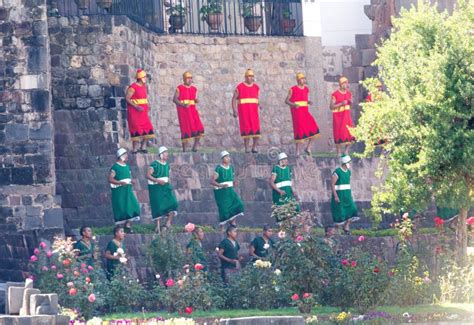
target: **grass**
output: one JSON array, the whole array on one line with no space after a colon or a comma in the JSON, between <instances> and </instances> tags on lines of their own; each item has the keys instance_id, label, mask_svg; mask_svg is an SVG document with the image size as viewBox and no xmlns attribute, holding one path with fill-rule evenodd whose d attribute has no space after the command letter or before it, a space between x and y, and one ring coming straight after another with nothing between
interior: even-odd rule
<instances>
[{"instance_id":1,"label":"grass","mask_svg":"<svg viewBox=\"0 0 474 325\"><path fill-rule=\"evenodd\" d=\"M468 316L474 314L474 304L447 304L418 305L406 307L392 306L381 306L375 310L385 312L395 316L400 316L406 312L412 315L436 313L457 314L461 316ZM263 311L254 309L240 310L226 310L204 311L196 311L191 315L186 317L196 319L203 318L212 318L216 319L225 318L233 318L257 316L296 316L301 315L297 309L292 307L283 308ZM151 318L161 316L166 318L183 317L176 313L170 314L163 312L145 313L117 313L105 315L101 317L103 320L124 319ZM326 306L313 308L312 314L319 316L326 316L343 311L341 308Z\"/></svg>"}]
</instances>

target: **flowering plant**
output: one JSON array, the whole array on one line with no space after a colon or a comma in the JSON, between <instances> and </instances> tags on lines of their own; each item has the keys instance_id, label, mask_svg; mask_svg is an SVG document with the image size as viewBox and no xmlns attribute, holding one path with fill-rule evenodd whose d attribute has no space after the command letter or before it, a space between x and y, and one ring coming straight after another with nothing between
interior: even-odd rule
<instances>
[{"instance_id":1,"label":"flowering plant","mask_svg":"<svg viewBox=\"0 0 474 325\"><path fill-rule=\"evenodd\" d=\"M271 262L267 261L263 261L259 259L255 261L254 264L255 267L258 268L262 269L271 268L272 264Z\"/></svg>"},{"instance_id":2,"label":"flowering plant","mask_svg":"<svg viewBox=\"0 0 474 325\"><path fill-rule=\"evenodd\" d=\"M296 306L297 306L300 312L305 314L309 314L314 306L316 305L316 303L312 294L310 293L303 293L301 296L295 293L291 297L292 303Z\"/></svg>"}]
</instances>

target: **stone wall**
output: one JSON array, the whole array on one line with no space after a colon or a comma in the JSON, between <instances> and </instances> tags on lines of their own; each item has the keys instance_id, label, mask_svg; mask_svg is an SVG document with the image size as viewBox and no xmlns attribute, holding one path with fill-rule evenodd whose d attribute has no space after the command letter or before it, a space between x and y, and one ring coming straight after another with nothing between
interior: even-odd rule
<instances>
[{"instance_id":1,"label":"stone wall","mask_svg":"<svg viewBox=\"0 0 474 325\"><path fill-rule=\"evenodd\" d=\"M1 0L0 5L0 187L0 233L0 278L8 280L22 280L22 273L28 260L31 248L37 236L48 236L63 229L63 218L60 206L60 201L55 195L55 180L52 114L51 109L49 49L46 15L46 0L27 1L15 0Z\"/></svg>"}]
</instances>

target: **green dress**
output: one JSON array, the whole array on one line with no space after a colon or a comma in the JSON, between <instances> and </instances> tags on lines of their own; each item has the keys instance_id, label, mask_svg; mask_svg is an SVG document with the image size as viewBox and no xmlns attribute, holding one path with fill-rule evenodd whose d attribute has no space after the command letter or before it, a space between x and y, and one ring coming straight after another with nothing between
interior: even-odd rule
<instances>
[{"instance_id":1,"label":"green dress","mask_svg":"<svg viewBox=\"0 0 474 325\"><path fill-rule=\"evenodd\" d=\"M269 253L274 247L274 241L270 238L268 242L269 243L266 243L262 235L258 237L254 238L255 239L251 242L251 246L253 246L255 250L255 254L260 257L264 259L268 257ZM268 244L268 248L265 248L265 244ZM254 259L256 259L255 256Z\"/></svg>"},{"instance_id":2,"label":"green dress","mask_svg":"<svg viewBox=\"0 0 474 325\"><path fill-rule=\"evenodd\" d=\"M114 276L116 268L120 265L120 261L118 260L106 259L106 264L107 276L109 279ZM113 239L107 244L106 251L109 251L112 255L116 252L117 252L118 248L122 248L125 252L125 245L122 241L121 243Z\"/></svg>"},{"instance_id":3,"label":"green dress","mask_svg":"<svg viewBox=\"0 0 474 325\"><path fill-rule=\"evenodd\" d=\"M148 186L150 205L151 205L152 219L155 220L159 218L167 216L171 212L176 212L178 208L178 203L173 191L173 189L169 181L170 167L168 163L156 160L149 165L153 170L153 177L166 182L163 186L148 180Z\"/></svg>"},{"instance_id":4,"label":"green dress","mask_svg":"<svg viewBox=\"0 0 474 325\"><path fill-rule=\"evenodd\" d=\"M95 260L94 261L95 244L93 241L89 241L89 245L83 240L82 239L74 243L74 249L78 250L78 260L85 263L89 266L94 266Z\"/></svg>"},{"instance_id":5,"label":"green dress","mask_svg":"<svg viewBox=\"0 0 474 325\"><path fill-rule=\"evenodd\" d=\"M227 238L226 238L221 241L221 242L218 247L219 249L223 249L224 250L223 255L224 256L230 259L237 260L238 258L238 251L240 250L240 246L236 240L233 244L232 241ZM222 260L221 261L221 269L231 268L232 269L236 268L236 265L232 263Z\"/></svg>"},{"instance_id":6,"label":"green dress","mask_svg":"<svg viewBox=\"0 0 474 325\"><path fill-rule=\"evenodd\" d=\"M292 188L292 171L290 166L281 167L280 165L275 165L272 170L272 175L275 175L276 177L274 182L277 188L278 188L286 193L286 195L282 196L276 191L272 188L272 194L273 204L279 205L283 205L290 201L295 201L294 194ZM297 209L299 213L300 207L298 204Z\"/></svg>"},{"instance_id":7,"label":"green dress","mask_svg":"<svg viewBox=\"0 0 474 325\"><path fill-rule=\"evenodd\" d=\"M233 187L234 177L234 171L233 166L229 166L226 168L220 165L215 168L215 173L217 176L216 181L221 184L226 184L229 186L225 188L215 188L214 192L216 203L218 207L220 224L224 224L229 221L230 221L243 214L244 210L244 206L241 200L235 191Z\"/></svg>"},{"instance_id":8,"label":"green dress","mask_svg":"<svg viewBox=\"0 0 474 325\"><path fill-rule=\"evenodd\" d=\"M131 183L131 174L129 166L127 164L123 165L116 163L111 168L115 173L114 179L118 181L124 181L128 183L127 185L120 185L110 184L112 193L112 206L114 218L116 224L121 224L131 220L140 220L140 207L137 199L133 191Z\"/></svg>"},{"instance_id":9,"label":"green dress","mask_svg":"<svg viewBox=\"0 0 474 325\"><path fill-rule=\"evenodd\" d=\"M208 266L207 256L206 255L202 247L201 241L197 240L193 235L193 237L189 242L187 246L188 251L191 256L192 263L195 264L199 263L203 265L204 266L204 270L207 270Z\"/></svg>"},{"instance_id":10,"label":"green dress","mask_svg":"<svg viewBox=\"0 0 474 325\"><path fill-rule=\"evenodd\" d=\"M353 200L352 196L350 183L351 171L349 170L344 171L343 169L339 167L334 171L333 175L337 175L338 177L336 184L336 191L340 201L341 202L337 203L336 202L333 194L331 200L331 208L333 219L336 224L340 224L353 217L357 216L357 208Z\"/></svg>"}]
</instances>

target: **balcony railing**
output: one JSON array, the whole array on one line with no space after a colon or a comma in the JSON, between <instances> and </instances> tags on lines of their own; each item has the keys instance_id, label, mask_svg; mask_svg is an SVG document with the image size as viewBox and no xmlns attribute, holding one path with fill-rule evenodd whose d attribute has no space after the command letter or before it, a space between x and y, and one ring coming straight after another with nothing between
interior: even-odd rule
<instances>
[{"instance_id":1,"label":"balcony railing","mask_svg":"<svg viewBox=\"0 0 474 325\"><path fill-rule=\"evenodd\" d=\"M226 35L290 36L303 36L301 0L50 0L49 15L69 16L92 15L124 15L155 32L164 34L168 33Z\"/></svg>"}]
</instances>

